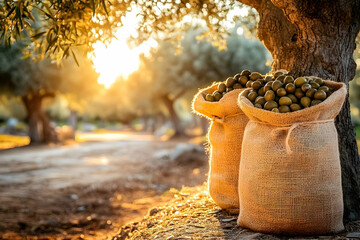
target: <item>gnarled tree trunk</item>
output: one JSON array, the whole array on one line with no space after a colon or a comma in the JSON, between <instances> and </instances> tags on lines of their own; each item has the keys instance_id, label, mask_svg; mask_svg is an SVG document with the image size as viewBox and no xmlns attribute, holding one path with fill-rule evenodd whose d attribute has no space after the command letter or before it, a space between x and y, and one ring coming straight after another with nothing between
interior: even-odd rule
<instances>
[{"instance_id":1,"label":"gnarled tree trunk","mask_svg":"<svg viewBox=\"0 0 360 240\"><path fill-rule=\"evenodd\" d=\"M167 96L163 96L162 99L162 101L167 109L169 113L171 122L172 122L175 132L175 136L180 136L185 135L185 132L181 122L181 120L175 110L174 105L175 100L171 99Z\"/></svg>"},{"instance_id":2,"label":"gnarled tree trunk","mask_svg":"<svg viewBox=\"0 0 360 240\"><path fill-rule=\"evenodd\" d=\"M49 119L42 110L42 99L48 95L32 94L21 97L26 109L29 128L29 135L31 144L38 143L48 143L57 141L57 136L54 128L52 127Z\"/></svg>"},{"instance_id":3,"label":"gnarled tree trunk","mask_svg":"<svg viewBox=\"0 0 360 240\"><path fill-rule=\"evenodd\" d=\"M355 39L359 33L360 25L360 1L356 0L347 1L345 0L321 1L299 0L239 0L243 3L255 8L259 12L260 20L258 27L258 36L273 56L272 70L287 69L294 76L312 75L344 83L349 87L349 82L355 75L356 64L353 59L353 53L356 46ZM350 117L350 107L348 98L335 122L338 132L340 156L342 171L342 178L344 205L344 221L360 219L360 163L354 130Z\"/></svg>"}]
</instances>

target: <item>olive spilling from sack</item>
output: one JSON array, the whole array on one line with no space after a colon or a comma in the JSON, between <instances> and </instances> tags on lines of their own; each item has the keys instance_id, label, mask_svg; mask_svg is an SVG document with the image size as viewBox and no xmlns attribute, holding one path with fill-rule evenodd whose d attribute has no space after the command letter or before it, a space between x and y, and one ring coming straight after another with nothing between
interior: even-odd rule
<instances>
[{"instance_id":1,"label":"olive spilling from sack","mask_svg":"<svg viewBox=\"0 0 360 240\"><path fill-rule=\"evenodd\" d=\"M232 77L229 77L223 82L218 83L217 88L212 94L208 94L204 97L206 101L214 102L218 101L227 93L233 90L238 89L252 87L255 89L259 89L264 84L260 81L256 80L265 78L265 76L257 72L250 72L252 71L246 69ZM263 91L264 89L260 90Z\"/></svg>"},{"instance_id":2,"label":"olive spilling from sack","mask_svg":"<svg viewBox=\"0 0 360 240\"><path fill-rule=\"evenodd\" d=\"M333 89L325 85L322 79L315 77L299 77L294 80L294 77L279 71L272 75L268 75L264 77L261 76L256 78L257 79L251 83L251 89L248 93L247 98L253 103L255 107L279 113L284 113L296 111L319 104L332 94ZM248 82L252 81L249 76Z\"/></svg>"}]
</instances>

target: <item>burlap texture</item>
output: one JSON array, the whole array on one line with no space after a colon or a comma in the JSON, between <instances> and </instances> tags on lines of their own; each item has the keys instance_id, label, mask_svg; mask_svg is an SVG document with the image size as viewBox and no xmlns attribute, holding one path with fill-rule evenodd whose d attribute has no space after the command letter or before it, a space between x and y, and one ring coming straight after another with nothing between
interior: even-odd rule
<instances>
[{"instance_id":1,"label":"burlap texture","mask_svg":"<svg viewBox=\"0 0 360 240\"><path fill-rule=\"evenodd\" d=\"M239 189L240 211L237 225L261 232L292 235L304 235L334 233L344 229L342 220L343 216L343 205L340 162L339 157L337 132L333 121L339 112L342 106L347 93L346 86L341 83L326 81L326 85L330 86L337 90L328 98L320 104L300 111L288 113L276 113L256 108L245 96L246 92L240 94L238 104L250 120L245 129L242 149L242 153L239 174Z\"/></svg>"},{"instance_id":2,"label":"burlap texture","mask_svg":"<svg viewBox=\"0 0 360 240\"><path fill-rule=\"evenodd\" d=\"M193 110L197 113L210 119L211 123L209 130L208 136L210 147L210 168L208 176L208 187L210 195L217 205L226 210L232 213L238 213L239 209L238 192L238 179L241 151L241 147L244 129L248 121L247 117L243 113L237 105L238 96L244 89L237 89L228 93L218 102L209 102L205 100L205 95L214 91L217 85L212 86L202 90L194 97L193 106Z\"/></svg>"}]
</instances>

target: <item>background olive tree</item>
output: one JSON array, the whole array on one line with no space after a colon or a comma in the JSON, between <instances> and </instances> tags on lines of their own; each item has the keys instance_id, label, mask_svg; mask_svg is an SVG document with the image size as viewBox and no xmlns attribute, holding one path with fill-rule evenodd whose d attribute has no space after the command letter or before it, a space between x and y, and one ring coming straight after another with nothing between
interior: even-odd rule
<instances>
[{"instance_id":1,"label":"background olive tree","mask_svg":"<svg viewBox=\"0 0 360 240\"><path fill-rule=\"evenodd\" d=\"M97 75L88 61L84 60L81 68L74 69L75 63L72 63L71 60L65 61L62 66L59 66L47 58L41 61L36 62L29 58L24 59L22 43L16 43L10 47L8 46L0 45L0 88L2 94L14 96L20 96L25 107L29 129L29 135L31 143L48 142L57 142L57 137L56 132L49 119L43 110L43 100L46 98L52 98L61 93L68 93L70 96L75 94L78 96L88 94L89 96L96 87L97 83Z\"/></svg>"}]
</instances>

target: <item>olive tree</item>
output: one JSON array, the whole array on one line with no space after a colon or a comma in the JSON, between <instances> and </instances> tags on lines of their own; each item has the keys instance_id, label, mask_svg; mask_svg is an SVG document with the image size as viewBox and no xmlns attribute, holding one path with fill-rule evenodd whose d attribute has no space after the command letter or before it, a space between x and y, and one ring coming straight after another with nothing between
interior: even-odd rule
<instances>
[{"instance_id":1,"label":"olive tree","mask_svg":"<svg viewBox=\"0 0 360 240\"><path fill-rule=\"evenodd\" d=\"M113 26L121 26L123 17L126 13L135 9L139 11L140 23L139 21L140 40L149 36L152 32L168 30L176 33L176 30L185 16L196 16L207 23L210 35L216 40L226 32L223 27L228 15L229 10L237 6L237 2L229 0L182 1L174 0L157 1L83 0L68 1L54 0L41 1L31 0L16 1L9 0L1 2L0 15L0 30L2 39L9 43L15 40L23 29L31 34L36 39L34 46L38 51L40 55L56 53L52 56L66 56L71 55L70 47L79 44L84 44L91 48L91 43L98 39L106 41L111 34ZM353 53L356 45L355 40L359 33L360 25L360 1L356 0L311 1L307 0L238 0L243 4L258 12L259 20L257 28L257 36L262 41L273 57L272 70L285 69L295 76L306 75L313 75L327 79L344 82L348 86L350 80L354 77L356 65L353 59ZM348 97L336 121L336 125L338 133L345 210L344 215L344 220L351 220L360 219L360 161L355 136L355 132L350 120L350 107ZM31 27L27 20L31 19L31 10L34 6L42 10L43 21L48 23L40 29Z\"/></svg>"},{"instance_id":2,"label":"olive tree","mask_svg":"<svg viewBox=\"0 0 360 240\"><path fill-rule=\"evenodd\" d=\"M48 60L46 60L35 63L28 59L22 59L22 53L20 43L11 47L0 46L0 74L2 93L20 96L25 107L27 115L27 119L29 127L29 136L32 143L39 142L52 142L56 141L56 135L54 129L51 125L49 119L42 110L42 102L44 98L53 97L60 82L57 67Z\"/></svg>"},{"instance_id":3,"label":"olive tree","mask_svg":"<svg viewBox=\"0 0 360 240\"><path fill-rule=\"evenodd\" d=\"M97 83L97 75L88 64L86 69L85 61L81 68L74 68L75 63L70 62L66 62L60 67L47 58L41 61L36 62L29 58L24 58L22 50L24 46L21 42L8 47L0 44L0 84L1 94L16 96L20 96L25 107L27 115L27 120L29 127L29 135L31 143L50 142L57 142L57 135L48 117L44 112L42 108L42 103L45 98L53 97L57 94L62 93L66 93L79 96L93 93L94 87Z\"/></svg>"},{"instance_id":4,"label":"olive tree","mask_svg":"<svg viewBox=\"0 0 360 240\"><path fill-rule=\"evenodd\" d=\"M255 71L266 72L270 69L265 64L268 58L265 48L256 40L250 40L237 34L235 29L226 40L227 44L227 48L221 51L210 42L207 38L200 40L197 39L205 32L203 28L195 28L185 32L181 44L181 52L175 56L176 47L169 40L159 41L159 46L151 51L149 56L143 59L143 70L149 73L147 77L151 80L147 87L152 94L153 100L156 100L164 105L170 118L177 135L184 135L184 129L179 116L175 109L174 105L177 100L183 97L185 93L195 93L198 89L209 85L215 81L223 81L228 77L236 74L246 67Z\"/></svg>"}]
</instances>

